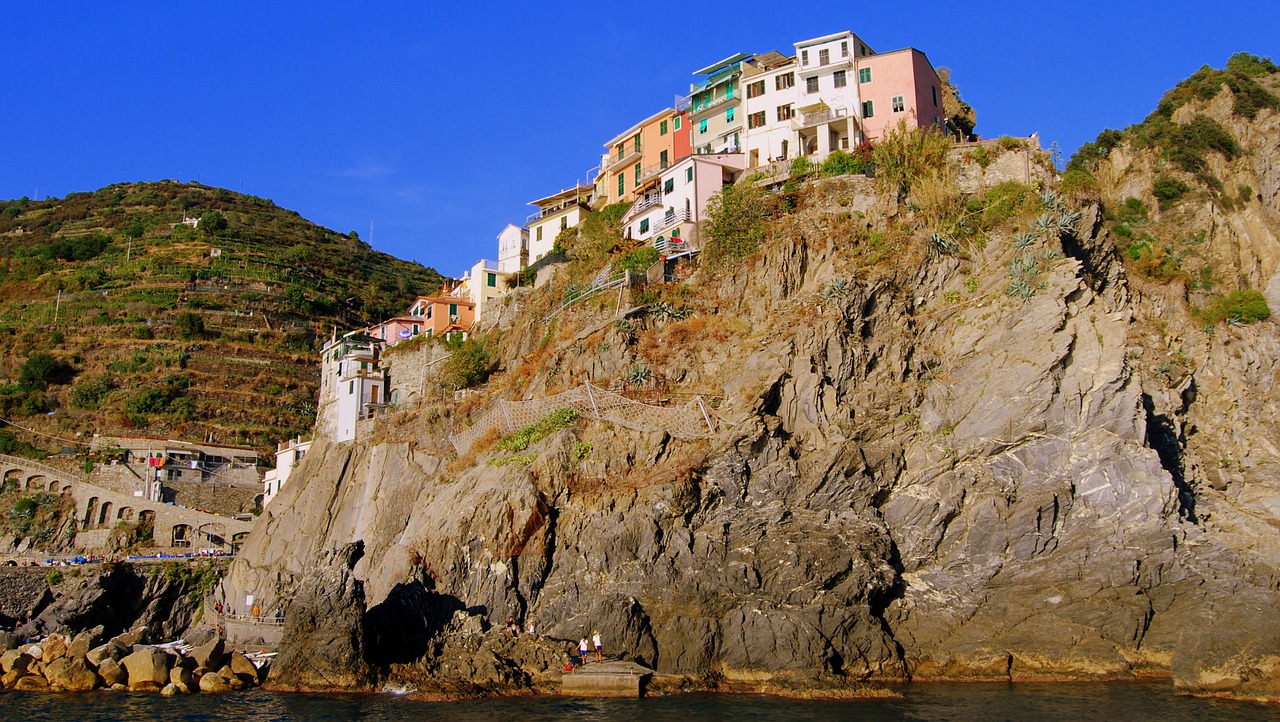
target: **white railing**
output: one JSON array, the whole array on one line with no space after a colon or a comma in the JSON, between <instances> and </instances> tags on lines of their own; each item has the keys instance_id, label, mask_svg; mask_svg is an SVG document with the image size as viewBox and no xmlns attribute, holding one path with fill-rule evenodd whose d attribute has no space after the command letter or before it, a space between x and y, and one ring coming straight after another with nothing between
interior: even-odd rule
<instances>
[{"instance_id":1,"label":"white railing","mask_svg":"<svg viewBox=\"0 0 1280 722\"><path fill-rule=\"evenodd\" d=\"M653 232L657 233L681 223L689 221L691 217L691 213L687 210L682 209L671 215L666 216L654 226Z\"/></svg>"},{"instance_id":2,"label":"white railing","mask_svg":"<svg viewBox=\"0 0 1280 722\"><path fill-rule=\"evenodd\" d=\"M820 124L830 122L837 119L847 117L848 110L844 108L828 108L820 111L802 114L799 118L793 119L791 125L793 130L798 130Z\"/></svg>"}]
</instances>

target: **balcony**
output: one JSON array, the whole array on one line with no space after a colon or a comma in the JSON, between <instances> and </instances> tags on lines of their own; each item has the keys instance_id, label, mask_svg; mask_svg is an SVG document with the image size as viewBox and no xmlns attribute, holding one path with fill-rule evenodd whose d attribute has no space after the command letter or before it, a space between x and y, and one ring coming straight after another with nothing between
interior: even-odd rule
<instances>
[{"instance_id":1,"label":"balcony","mask_svg":"<svg viewBox=\"0 0 1280 722\"><path fill-rule=\"evenodd\" d=\"M642 154L642 149L638 148L633 145L629 145L621 156L616 155L616 152L610 154L610 161L605 168L605 173L610 172L620 167L628 166L641 158Z\"/></svg>"},{"instance_id":2,"label":"balcony","mask_svg":"<svg viewBox=\"0 0 1280 722\"><path fill-rule=\"evenodd\" d=\"M791 130L799 130L831 122L848 116L848 111L844 108L827 108L809 113L802 113L791 121Z\"/></svg>"},{"instance_id":3,"label":"balcony","mask_svg":"<svg viewBox=\"0 0 1280 722\"><path fill-rule=\"evenodd\" d=\"M690 221L691 215L688 210L681 210L670 213L666 215L655 224L651 232L656 234L682 223Z\"/></svg>"},{"instance_id":4,"label":"balcony","mask_svg":"<svg viewBox=\"0 0 1280 722\"><path fill-rule=\"evenodd\" d=\"M653 164L642 169L640 179L641 185L671 167L669 161L667 163L661 163Z\"/></svg>"},{"instance_id":5,"label":"balcony","mask_svg":"<svg viewBox=\"0 0 1280 722\"><path fill-rule=\"evenodd\" d=\"M721 96L720 98L693 104L690 108L690 121L694 120L698 118L703 114L723 106L740 104L741 97L736 94L732 96Z\"/></svg>"},{"instance_id":6,"label":"balcony","mask_svg":"<svg viewBox=\"0 0 1280 722\"><path fill-rule=\"evenodd\" d=\"M541 209L527 216L525 223L526 226L543 218L553 216L576 206L589 211L589 206L584 199L583 201L574 201L558 204Z\"/></svg>"}]
</instances>

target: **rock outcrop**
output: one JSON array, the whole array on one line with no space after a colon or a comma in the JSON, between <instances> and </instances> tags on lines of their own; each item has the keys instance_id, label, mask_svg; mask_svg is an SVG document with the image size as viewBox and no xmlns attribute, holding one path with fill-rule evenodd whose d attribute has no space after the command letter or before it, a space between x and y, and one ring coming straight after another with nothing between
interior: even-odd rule
<instances>
[{"instance_id":1,"label":"rock outcrop","mask_svg":"<svg viewBox=\"0 0 1280 722\"><path fill-rule=\"evenodd\" d=\"M389 416L362 442L338 445L319 439L257 526L222 587L228 600L248 594L289 611L276 682L283 688L363 689L374 677L463 694L535 688L563 663L556 655L599 628L607 651L703 685L829 686L867 679L1116 679L1169 674L1185 689L1265 698L1280 696L1280 637L1257 623L1278 612L1280 506L1280 348L1272 322L1211 327L1191 314L1183 291L1133 276L1117 250L1103 206L1022 190L1026 215L973 232L960 249L930 239L928 228L901 209L866 203L872 214L845 210L856 184L833 178L809 186L757 256L679 290L697 314L689 320L638 311L615 323L614 309L567 311L551 329L537 314L513 318L499 340L509 374L490 383L488 400L542 397L586 379L604 385L641 366L671 389L716 397L717 436L704 442L593 421L551 433L516 455L482 442L465 458L451 458L446 411L427 406ZM1259 198L1209 241L1220 256L1235 254L1250 285L1279 288L1280 160L1273 129L1248 146ZM498 644L507 618L535 626L544 644Z\"/></svg>"},{"instance_id":2,"label":"rock outcrop","mask_svg":"<svg viewBox=\"0 0 1280 722\"><path fill-rule=\"evenodd\" d=\"M354 542L319 559L302 584L291 606L285 629L290 645L283 649L273 669L270 686L275 689L298 691L317 690L357 691L370 689L375 680L364 656L363 618L365 606L363 584L351 571L364 553L363 543ZM244 659L232 654L229 670L233 673L248 673L245 669L237 669Z\"/></svg>"}]
</instances>

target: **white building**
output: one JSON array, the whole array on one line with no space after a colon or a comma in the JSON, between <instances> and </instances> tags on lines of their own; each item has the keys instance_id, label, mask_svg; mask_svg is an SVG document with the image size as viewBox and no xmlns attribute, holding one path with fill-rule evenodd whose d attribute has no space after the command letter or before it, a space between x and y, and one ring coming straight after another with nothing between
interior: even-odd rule
<instances>
[{"instance_id":1,"label":"white building","mask_svg":"<svg viewBox=\"0 0 1280 722\"><path fill-rule=\"evenodd\" d=\"M553 251L557 235L567 228L575 227L590 211L589 204L594 193L594 186L578 185L547 197L529 202L540 209L528 217L527 222L529 231L528 246L528 263L531 264Z\"/></svg>"},{"instance_id":2,"label":"white building","mask_svg":"<svg viewBox=\"0 0 1280 722\"><path fill-rule=\"evenodd\" d=\"M511 274L521 271L529 264L529 230L509 223L497 237L499 243L498 260L498 270L503 273Z\"/></svg>"},{"instance_id":3,"label":"white building","mask_svg":"<svg viewBox=\"0 0 1280 722\"><path fill-rule=\"evenodd\" d=\"M264 507L276 496L285 484L312 444L311 440L303 441L300 436L277 445L275 468L268 470L264 476L263 485L263 499L262 503Z\"/></svg>"},{"instance_id":4,"label":"white building","mask_svg":"<svg viewBox=\"0 0 1280 722\"><path fill-rule=\"evenodd\" d=\"M351 332L326 344L321 352L322 364L321 388L317 422L317 428L338 443L355 439L357 421L369 416L386 402L385 394L386 378L379 364L383 342L366 334L362 330Z\"/></svg>"},{"instance_id":5,"label":"white building","mask_svg":"<svg viewBox=\"0 0 1280 722\"><path fill-rule=\"evenodd\" d=\"M469 299L474 305L474 320L478 322L489 302L504 295L507 291L507 280L513 273L501 271L501 263L482 259L466 272L453 292L457 296Z\"/></svg>"}]
</instances>

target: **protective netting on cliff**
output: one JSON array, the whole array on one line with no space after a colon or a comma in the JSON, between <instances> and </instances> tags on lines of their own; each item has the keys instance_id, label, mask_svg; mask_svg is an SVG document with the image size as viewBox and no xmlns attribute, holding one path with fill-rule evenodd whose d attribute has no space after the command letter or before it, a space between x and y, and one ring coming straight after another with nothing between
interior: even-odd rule
<instances>
[{"instance_id":1,"label":"protective netting on cliff","mask_svg":"<svg viewBox=\"0 0 1280 722\"><path fill-rule=\"evenodd\" d=\"M541 420L553 411L562 408L572 408L582 417L611 423L637 431L665 431L673 437L682 439L705 438L714 434L714 425L701 397L697 396L683 406L673 407L655 406L638 402L588 383L556 395L526 401L512 402L501 400L468 429L449 438L459 454L466 454L478 439L496 429L503 434L509 434Z\"/></svg>"}]
</instances>

